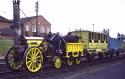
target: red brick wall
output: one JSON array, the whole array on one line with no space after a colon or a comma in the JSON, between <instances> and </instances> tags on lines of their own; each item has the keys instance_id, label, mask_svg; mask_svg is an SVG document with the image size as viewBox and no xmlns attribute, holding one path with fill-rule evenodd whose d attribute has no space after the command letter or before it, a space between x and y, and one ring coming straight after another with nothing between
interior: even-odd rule
<instances>
[{"instance_id":1,"label":"red brick wall","mask_svg":"<svg viewBox=\"0 0 125 79\"><path fill-rule=\"evenodd\" d=\"M45 28L45 34L47 32L47 28L49 28L49 31L51 31L51 24L44 17L40 16L38 17L38 20L39 22L38 22L38 36L40 34L40 31L39 28L41 28L42 25ZM6 22L0 22L0 31L4 32L4 34L9 34L9 35L12 35L12 33L11 32L13 31L11 30L10 25L11 25L11 23L6 23ZM27 22L23 24L24 25L24 27L27 25L29 25L30 29L29 29L31 31L27 32L28 36L32 36L34 34L32 33L32 27L34 25L36 26L36 19L32 19L31 22ZM25 28L22 27L24 35L26 32L25 32ZM31 23L32 22L32 24ZM32 25L32 24L34 24ZM1 30L2 29L2 30Z\"/></svg>"},{"instance_id":2,"label":"red brick wall","mask_svg":"<svg viewBox=\"0 0 125 79\"><path fill-rule=\"evenodd\" d=\"M40 29L39 29L42 26L45 28L45 34L47 32L47 28L49 28L49 30L51 32L51 24L44 18L42 16L38 17L38 34L40 34ZM28 24L30 29L29 30L31 31L29 33L31 37L34 34L32 33L32 27L34 25L36 26L36 19L31 20L31 22L27 22L24 25L25 28ZM31 23L32 22L32 24ZM34 24L32 25L32 24ZM25 30L25 29L24 30Z\"/></svg>"},{"instance_id":3,"label":"red brick wall","mask_svg":"<svg viewBox=\"0 0 125 79\"><path fill-rule=\"evenodd\" d=\"M0 22L0 29L6 28L10 28L10 23L2 22Z\"/></svg>"},{"instance_id":4,"label":"red brick wall","mask_svg":"<svg viewBox=\"0 0 125 79\"><path fill-rule=\"evenodd\" d=\"M10 28L10 23L4 22L0 22L0 34L4 36L7 35L11 35L12 33L10 32L12 32Z\"/></svg>"}]
</instances>

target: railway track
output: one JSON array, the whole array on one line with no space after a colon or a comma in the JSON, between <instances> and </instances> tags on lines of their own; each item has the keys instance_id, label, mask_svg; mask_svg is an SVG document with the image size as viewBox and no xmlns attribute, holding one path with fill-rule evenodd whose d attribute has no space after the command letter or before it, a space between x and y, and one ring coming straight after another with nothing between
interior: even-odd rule
<instances>
[{"instance_id":1,"label":"railway track","mask_svg":"<svg viewBox=\"0 0 125 79\"><path fill-rule=\"evenodd\" d=\"M67 74L71 74L69 75L74 74L78 72L80 71L78 70L82 71L81 70L86 73L92 72L90 71L97 68L105 67L112 64L120 62L123 60L125 60L125 55L124 57L116 58L108 59L103 62L103 60L96 60L92 62L87 62L87 61L83 63L78 65L74 65L70 67L69 66L65 66L58 70L53 70L55 71L50 70L47 72L44 72L44 77L46 78L48 75L48 72L50 72L49 75L51 75L51 77L54 76L52 77L56 77L58 73L58 77L60 75L61 77L63 73L63 76L66 76ZM51 78L54 79L56 78ZM46 74L46 77L45 76Z\"/></svg>"},{"instance_id":2,"label":"railway track","mask_svg":"<svg viewBox=\"0 0 125 79\"><path fill-rule=\"evenodd\" d=\"M64 66L60 69L56 69L51 67L45 67L42 72L38 74L34 74L30 73L25 70L24 69L17 72L10 71L6 66L5 64L0 64L0 79L41 79L42 76L42 79L60 79L58 78L62 79L60 78L64 79L62 77L77 73L78 72L80 71L78 70L83 70L83 72L88 73L92 71L94 69L96 69L108 66L115 63L122 62L120 61L125 60L125 56L122 56L118 58L114 57L112 59L100 60L91 61L91 62L86 61L78 65L73 65L69 67L70 66L62 65Z\"/></svg>"},{"instance_id":3,"label":"railway track","mask_svg":"<svg viewBox=\"0 0 125 79\"><path fill-rule=\"evenodd\" d=\"M5 64L5 59L0 59L0 65Z\"/></svg>"}]
</instances>

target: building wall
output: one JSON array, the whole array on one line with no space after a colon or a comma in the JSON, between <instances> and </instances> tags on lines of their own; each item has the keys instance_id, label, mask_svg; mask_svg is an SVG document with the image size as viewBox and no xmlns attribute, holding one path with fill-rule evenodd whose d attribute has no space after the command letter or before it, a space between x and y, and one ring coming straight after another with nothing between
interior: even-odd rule
<instances>
[{"instance_id":1,"label":"building wall","mask_svg":"<svg viewBox=\"0 0 125 79\"><path fill-rule=\"evenodd\" d=\"M4 22L0 22L0 34L3 35L10 35L11 29L10 30L10 25L11 23Z\"/></svg>"},{"instance_id":2,"label":"building wall","mask_svg":"<svg viewBox=\"0 0 125 79\"><path fill-rule=\"evenodd\" d=\"M10 23L4 22L0 22L0 29L6 28L10 28Z\"/></svg>"},{"instance_id":3,"label":"building wall","mask_svg":"<svg viewBox=\"0 0 125 79\"><path fill-rule=\"evenodd\" d=\"M38 35L40 35L42 33L46 33L51 32L51 24L46 22L45 19L41 18L43 17L38 17ZM33 33L36 32L36 19L32 19L32 20L27 22L23 24L24 26L24 32L26 36L33 36ZM32 23L31 24L31 22L32 22Z\"/></svg>"},{"instance_id":4,"label":"building wall","mask_svg":"<svg viewBox=\"0 0 125 79\"><path fill-rule=\"evenodd\" d=\"M51 25L44 17L40 16L38 18L39 23L38 21L38 35L40 35L42 33L47 33L51 31ZM26 36L33 36L33 27L36 26L36 19L35 18L30 21L32 22L27 21L29 22L25 22L21 25L24 25L20 27L22 27L21 30L22 28L22 33ZM5 22L1 22L0 20L0 34L7 35L13 35L13 34L12 30L10 26L12 23Z\"/></svg>"}]
</instances>

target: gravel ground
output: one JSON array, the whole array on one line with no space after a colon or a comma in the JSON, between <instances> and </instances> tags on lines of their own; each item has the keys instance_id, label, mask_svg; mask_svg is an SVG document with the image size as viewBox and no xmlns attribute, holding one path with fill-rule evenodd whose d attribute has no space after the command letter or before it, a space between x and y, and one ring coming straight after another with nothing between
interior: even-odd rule
<instances>
[{"instance_id":1,"label":"gravel ground","mask_svg":"<svg viewBox=\"0 0 125 79\"><path fill-rule=\"evenodd\" d=\"M121 68L125 67L125 61L125 57L124 59L122 58L123 59L113 60L111 61L106 63L102 63L105 61L95 61L90 63L86 62L84 62L78 65L74 65L70 67L68 66L63 67L60 69L52 69L48 70L44 69L44 72L43 70L40 74L39 72L40 78L37 73L37 75L32 74L24 76L20 76L23 75L24 73L24 75L28 73L21 72L18 74L18 71L16 74L18 75L14 75L14 77L10 77L9 79L97 79L95 78L100 79L105 79L107 78L101 78L101 76L98 75L102 75L102 77L103 77L103 73L104 75L108 75L104 73L107 73L110 74L111 73L115 71L112 71L116 69L123 70L123 69L119 69L119 64L123 64L124 64L123 66L121 65L120 66ZM3 74L0 78L0 79L6 79L7 77L5 78ZM7 67L0 67L1 69L0 68L1 72L3 68L3 70ZM111 68L110 73L107 72L109 71L109 68L110 70ZM12 73L10 74L8 74L12 76L11 74L14 74ZM111 76L110 79L112 79ZM115 77L114 79L116 79ZM99 74L100 73L102 74ZM44 75L41 75L42 74ZM2 77L3 75L3 78Z\"/></svg>"}]
</instances>

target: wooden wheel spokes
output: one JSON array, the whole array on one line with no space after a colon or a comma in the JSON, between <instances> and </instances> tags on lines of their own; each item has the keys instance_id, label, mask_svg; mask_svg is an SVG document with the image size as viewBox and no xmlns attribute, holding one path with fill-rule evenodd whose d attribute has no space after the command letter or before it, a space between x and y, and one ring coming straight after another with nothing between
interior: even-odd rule
<instances>
[{"instance_id":1,"label":"wooden wheel spokes","mask_svg":"<svg viewBox=\"0 0 125 79\"><path fill-rule=\"evenodd\" d=\"M18 52L16 52L16 49L12 48L8 51L8 52L6 56L6 62L7 64L11 70L19 70L22 66L23 62L18 58Z\"/></svg>"},{"instance_id":2,"label":"wooden wheel spokes","mask_svg":"<svg viewBox=\"0 0 125 79\"><path fill-rule=\"evenodd\" d=\"M20 67L19 62L15 61L11 63L10 62L10 66L14 68L15 69L21 68Z\"/></svg>"},{"instance_id":3,"label":"wooden wheel spokes","mask_svg":"<svg viewBox=\"0 0 125 79\"><path fill-rule=\"evenodd\" d=\"M42 65L42 60L43 56L42 58L41 51L39 49L34 47L35 48L31 48L27 51L26 56L26 65L27 69L31 72L37 72L41 69Z\"/></svg>"}]
</instances>

